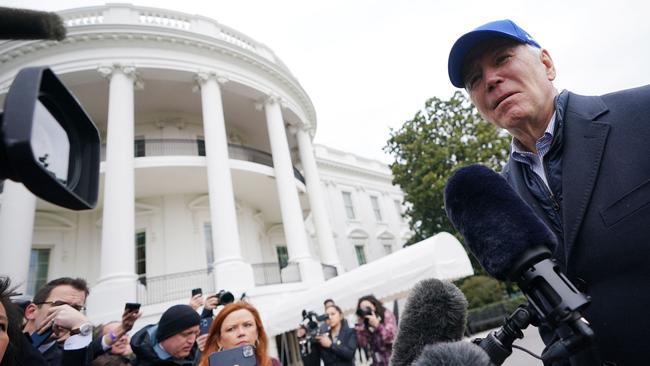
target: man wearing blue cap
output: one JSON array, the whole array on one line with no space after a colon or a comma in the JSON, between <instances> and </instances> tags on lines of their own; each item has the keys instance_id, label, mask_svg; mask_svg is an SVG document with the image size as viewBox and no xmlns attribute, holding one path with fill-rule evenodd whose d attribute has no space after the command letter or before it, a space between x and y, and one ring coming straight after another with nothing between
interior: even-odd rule
<instances>
[{"instance_id":1,"label":"man wearing blue cap","mask_svg":"<svg viewBox=\"0 0 650 366\"><path fill-rule=\"evenodd\" d=\"M457 87L466 89L472 101L484 119L512 134L512 152L503 174L510 184L555 233L560 244L553 254L569 277L580 289L592 297L592 302L584 314L596 334L596 346L603 360L613 362L618 366L646 364L650 358L650 347L646 346L645 337L650 331L650 289L650 85L599 96L582 96L566 91L558 92L553 85L556 73L550 54L525 31L509 19L485 24L459 38L451 49L448 66L450 81ZM571 365L588 365L578 356L571 360Z\"/></svg>"}]
</instances>

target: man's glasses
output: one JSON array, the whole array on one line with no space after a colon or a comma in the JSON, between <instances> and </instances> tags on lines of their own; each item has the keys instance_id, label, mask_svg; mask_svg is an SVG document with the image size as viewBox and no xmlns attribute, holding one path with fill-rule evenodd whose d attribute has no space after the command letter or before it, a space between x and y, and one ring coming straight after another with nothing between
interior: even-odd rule
<instances>
[{"instance_id":1,"label":"man's glasses","mask_svg":"<svg viewBox=\"0 0 650 366\"><path fill-rule=\"evenodd\" d=\"M39 305L48 304L52 306L55 306L68 305L74 309L80 312L84 313L86 309L87 308L81 305L71 304L64 301L56 300L58 301L47 301L36 303L35 304L35 305Z\"/></svg>"}]
</instances>

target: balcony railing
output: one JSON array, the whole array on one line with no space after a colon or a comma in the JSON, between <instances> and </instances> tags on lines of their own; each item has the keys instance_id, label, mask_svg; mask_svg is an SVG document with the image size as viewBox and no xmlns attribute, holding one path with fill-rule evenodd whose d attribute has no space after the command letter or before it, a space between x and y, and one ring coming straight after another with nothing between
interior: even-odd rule
<instances>
[{"instance_id":1,"label":"balcony railing","mask_svg":"<svg viewBox=\"0 0 650 366\"><path fill-rule=\"evenodd\" d=\"M338 274L337 268L335 266L324 264L322 264L322 267L325 280L328 280L337 276Z\"/></svg>"},{"instance_id":2,"label":"balcony railing","mask_svg":"<svg viewBox=\"0 0 650 366\"><path fill-rule=\"evenodd\" d=\"M134 157L165 156L206 156L204 139L136 139L134 142ZM240 145L228 144L228 150L229 158L239 160L247 161L268 166L273 168L273 159L271 154L260 150ZM294 167L293 170L295 178L304 184L305 180L300 171ZM101 152L101 160L105 162L106 152L106 146L102 143Z\"/></svg>"},{"instance_id":3,"label":"balcony railing","mask_svg":"<svg viewBox=\"0 0 650 366\"><path fill-rule=\"evenodd\" d=\"M165 28L201 34L216 40L222 41L262 57L288 71L286 67L278 57L265 45L236 30L205 17L169 10L114 3L109 5L87 7L60 11L59 13L64 20L66 26L72 29L83 26L110 26L116 24Z\"/></svg>"},{"instance_id":4,"label":"balcony railing","mask_svg":"<svg viewBox=\"0 0 650 366\"><path fill-rule=\"evenodd\" d=\"M279 263L258 263L252 265L255 283L256 286L261 286L285 283L289 283L300 282L301 280L298 269L296 267L294 271L282 271L280 268ZM291 264L288 266L295 266L295 264Z\"/></svg>"},{"instance_id":5,"label":"balcony railing","mask_svg":"<svg viewBox=\"0 0 650 366\"><path fill-rule=\"evenodd\" d=\"M138 280L137 295L138 302L145 304L152 304L182 299L189 301L191 294L191 290L195 288L202 288L204 293L215 292L214 275L207 269L198 270L151 277L144 276L140 276Z\"/></svg>"},{"instance_id":6,"label":"balcony railing","mask_svg":"<svg viewBox=\"0 0 650 366\"><path fill-rule=\"evenodd\" d=\"M137 301L143 304L152 304L185 299L189 300L193 288L201 288L205 294L215 292L216 288L213 274L210 269L203 269L157 276L142 275L138 278ZM278 262L252 264L255 286L263 286L276 284L300 282L301 278L297 264L291 263L282 271ZM337 276L337 270L334 266L322 264L325 280L329 279Z\"/></svg>"}]
</instances>

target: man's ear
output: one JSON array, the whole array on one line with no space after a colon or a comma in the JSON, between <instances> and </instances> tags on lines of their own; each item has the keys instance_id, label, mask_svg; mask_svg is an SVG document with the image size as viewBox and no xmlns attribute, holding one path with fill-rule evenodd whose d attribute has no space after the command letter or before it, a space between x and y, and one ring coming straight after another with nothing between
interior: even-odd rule
<instances>
[{"instance_id":1,"label":"man's ear","mask_svg":"<svg viewBox=\"0 0 650 366\"><path fill-rule=\"evenodd\" d=\"M548 50L544 49L542 49L540 55L540 59L545 68L547 77L549 81L553 81L556 77L556 72L553 61Z\"/></svg>"},{"instance_id":2,"label":"man's ear","mask_svg":"<svg viewBox=\"0 0 650 366\"><path fill-rule=\"evenodd\" d=\"M30 303L25 309L24 316L29 322L29 320L33 320L36 318L36 314L38 310L38 306L32 303Z\"/></svg>"}]
</instances>

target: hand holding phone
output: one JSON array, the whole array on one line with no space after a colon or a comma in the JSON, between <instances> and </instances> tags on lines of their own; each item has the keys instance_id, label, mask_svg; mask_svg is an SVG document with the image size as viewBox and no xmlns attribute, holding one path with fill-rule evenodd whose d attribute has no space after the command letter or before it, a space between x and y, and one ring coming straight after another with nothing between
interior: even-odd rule
<instances>
[{"instance_id":1,"label":"hand holding phone","mask_svg":"<svg viewBox=\"0 0 650 366\"><path fill-rule=\"evenodd\" d=\"M138 312L141 306L141 304L139 303L128 303L128 301L125 305L125 312Z\"/></svg>"},{"instance_id":2,"label":"hand holding phone","mask_svg":"<svg viewBox=\"0 0 650 366\"><path fill-rule=\"evenodd\" d=\"M207 334L213 321L213 318L211 317L206 317L208 318L204 318L200 319L199 328L200 326L200 335Z\"/></svg>"}]
</instances>

